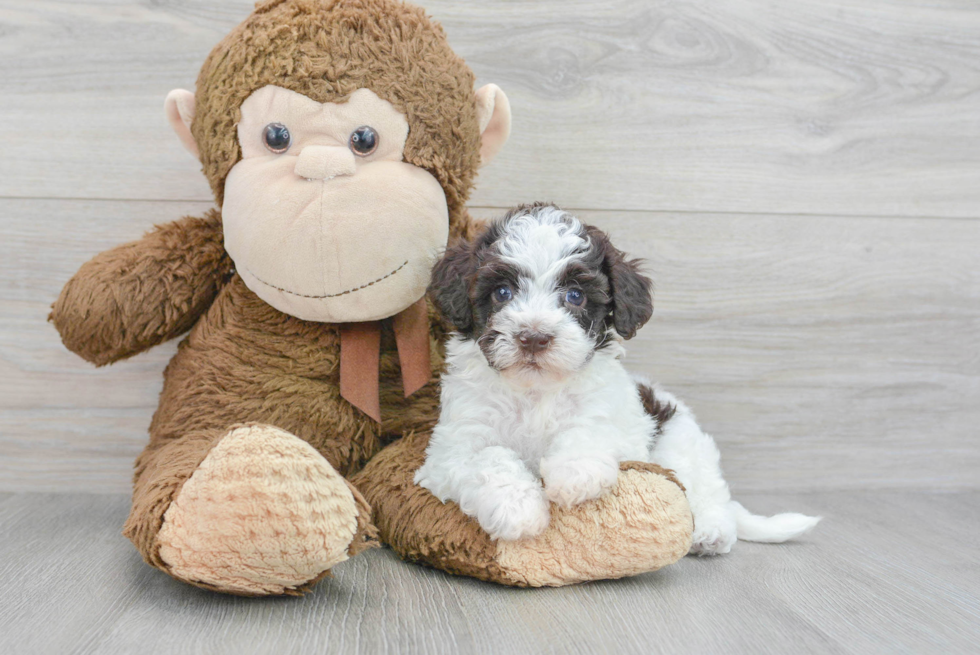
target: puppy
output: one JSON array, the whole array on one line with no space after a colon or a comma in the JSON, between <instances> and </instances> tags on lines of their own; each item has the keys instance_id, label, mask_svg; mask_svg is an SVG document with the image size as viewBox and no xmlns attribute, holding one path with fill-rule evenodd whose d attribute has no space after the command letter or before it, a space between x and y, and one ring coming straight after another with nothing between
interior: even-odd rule
<instances>
[{"instance_id":1,"label":"puppy","mask_svg":"<svg viewBox=\"0 0 980 655\"><path fill-rule=\"evenodd\" d=\"M692 554L726 554L737 539L781 542L810 530L819 519L798 514L784 514L767 518L751 514L731 498L719 464L719 452L712 438L700 430L691 411L673 396L628 373L622 364L623 344L652 316L651 280L640 273L637 260L628 260L603 233L552 205L537 204L518 208L492 224L479 239L450 248L434 269L431 295L457 332L447 344L446 373L442 376L441 415L414 481L444 501L453 500L495 539L518 539L538 535L548 526L550 502L569 507L601 496L616 484L620 462L630 460L656 463L673 470L685 488L695 521Z\"/></svg>"}]
</instances>

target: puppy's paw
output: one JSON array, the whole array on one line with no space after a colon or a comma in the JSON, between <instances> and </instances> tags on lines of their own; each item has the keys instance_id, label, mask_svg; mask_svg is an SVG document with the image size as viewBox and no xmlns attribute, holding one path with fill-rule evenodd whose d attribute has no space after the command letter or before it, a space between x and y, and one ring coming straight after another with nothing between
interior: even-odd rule
<instances>
[{"instance_id":1,"label":"puppy's paw","mask_svg":"<svg viewBox=\"0 0 980 655\"><path fill-rule=\"evenodd\" d=\"M587 458L553 458L541 460L540 468L548 499L564 507L571 507L599 497L616 485L619 473L618 463L611 457L591 457Z\"/></svg>"},{"instance_id":2,"label":"puppy's paw","mask_svg":"<svg viewBox=\"0 0 980 655\"><path fill-rule=\"evenodd\" d=\"M729 553L737 539L737 530L735 517L733 513L723 508L698 513L694 518L695 523L690 554L705 556L717 555Z\"/></svg>"},{"instance_id":3,"label":"puppy's paw","mask_svg":"<svg viewBox=\"0 0 980 655\"><path fill-rule=\"evenodd\" d=\"M500 489L493 503L488 503L480 508L476 517L482 528L490 535L491 539L516 540L541 534L548 526L550 519L549 505L540 486L515 489L503 494Z\"/></svg>"}]
</instances>

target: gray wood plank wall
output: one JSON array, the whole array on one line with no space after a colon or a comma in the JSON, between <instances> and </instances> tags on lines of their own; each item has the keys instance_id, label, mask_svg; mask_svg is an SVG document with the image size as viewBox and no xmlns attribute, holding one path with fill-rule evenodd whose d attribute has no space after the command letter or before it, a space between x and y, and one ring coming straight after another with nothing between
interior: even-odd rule
<instances>
[{"instance_id":1,"label":"gray wood plank wall","mask_svg":"<svg viewBox=\"0 0 980 655\"><path fill-rule=\"evenodd\" d=\"M496 162L482 172L472 201L477 215L490 216L517 202L551 199L610 231L621 247L648 260L658 284L655 320L631 344L630 365L685 397L721 444L725 468L736 490L777 491L878 488L978 488L980 455L980 96L980 6L967 0L920 3L826 0L778 3L749 0L520 2L423 1L481 80L497 82L508 92L515 115L513 138ZM209 191L196 162L181 149L162 116L162 100L171 87L191 88L208 49L251 10L248 0L88 0L72 2L0 0L0 124L4 126L0 162L0 491L126 491L133 459L141 448L172 344L110 368L97 371L65 351L44 318L60 287L84 260L157 224L210 207Z\"/></svg>"}]
</instances>

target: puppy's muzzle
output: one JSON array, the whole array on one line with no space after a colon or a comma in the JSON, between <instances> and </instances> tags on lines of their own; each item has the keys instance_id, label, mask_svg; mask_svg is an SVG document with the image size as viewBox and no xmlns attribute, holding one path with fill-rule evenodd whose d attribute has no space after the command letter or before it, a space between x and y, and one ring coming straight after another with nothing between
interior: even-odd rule
<instances>
[{"instance_id":1,"label":"puppy's muzzle","mask_svg":"<svg viewBox=\"0 0 980 655\"><path fill-rule=\"evenodd\" d=\"M553 336L536 331L526 330L521 332L517 336L517 341L522 351L529 354L537 354L547 349L553 340Z\"/></svg>"}]
</instances>

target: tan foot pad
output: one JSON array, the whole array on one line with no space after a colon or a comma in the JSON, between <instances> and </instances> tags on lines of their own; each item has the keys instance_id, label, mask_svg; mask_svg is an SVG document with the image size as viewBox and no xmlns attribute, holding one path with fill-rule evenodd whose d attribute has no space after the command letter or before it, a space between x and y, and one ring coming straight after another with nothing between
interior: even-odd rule
<instances>
[{"instance_id":1,"label":"tan foot pad","mask_svg":"<svg viewBox=\"0 0 980 655\"><path fill-rule=\"evenodd\" d=\"M256 425L236 428L219 441L184 485L164 516L164 523L157 537L160 556L175 577L202 586L229 593L256 595L301 593L336 564L348 558L348 550L358 532L358 504L348 484L312 446L288 432L270 426Z\"/></svg>"},{"instance_id":2,"label":"tan foot pad","mask_svg":"<svg viewBox=\"0 0 980 655\"><path fill-rule=\"evenodd\" d=\"M408 436L379 453L353 481L375 509L374 519L383 540L406 559L426 563L449 572L516 586L559 586L593 580L619 578L656 570L681 559L690 550L693 521L684 491L669 472L651 464L623 463L617 486L604 497L566 510L553 505L551 523L543 534L531 540L493 542L475 521L462 514L454 503L445 504L412 482L414 473L423 461L428 434Z\"/></svg>"}]
</instances>

